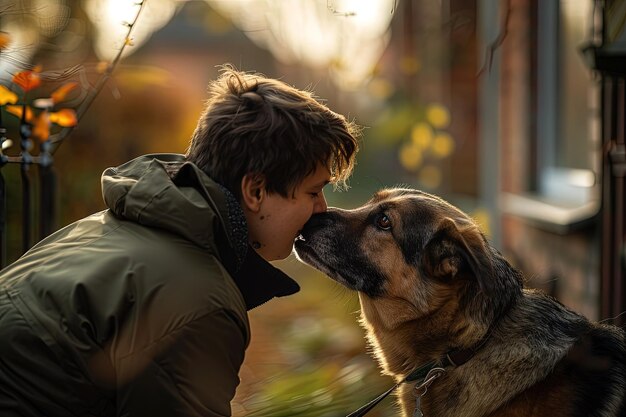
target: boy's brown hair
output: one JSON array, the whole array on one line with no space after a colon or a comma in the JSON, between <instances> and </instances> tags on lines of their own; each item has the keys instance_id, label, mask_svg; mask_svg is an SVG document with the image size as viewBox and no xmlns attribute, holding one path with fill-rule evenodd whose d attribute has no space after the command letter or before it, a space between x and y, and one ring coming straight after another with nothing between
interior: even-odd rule
<instances>
[{"instance_id":1,"label":"boy's brown hair","mask_svg":"<svg viewBox=\"0 0 626 417\"><path fill-rule=\"evenodd\" d=\"M239 72L229 65L224 65L217 79L209 84L209 97L192 138L186 157L216 181L224 186L240 198L241 179L247 174L264 176L267 191L287 197L306 176L313 173L319 164L324 164L330 170L332 183L340 187L344 186L353 169L358 145L359 127L319 102L310 92L299 90L280 81L268 78L260 74Z\"/></svg>"}]
</instances>

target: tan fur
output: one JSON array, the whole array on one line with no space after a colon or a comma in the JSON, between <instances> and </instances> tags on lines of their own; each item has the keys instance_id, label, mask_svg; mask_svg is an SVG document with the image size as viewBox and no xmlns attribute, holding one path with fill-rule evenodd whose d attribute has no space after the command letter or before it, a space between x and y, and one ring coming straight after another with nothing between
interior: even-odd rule
<instances>
[{"instance_id":1,"label":"tan fur","mask_svg":"<svg viewBox=\"0 0 626 417\"><path fill-rule=\"evenodd\" d=\"M492 250L476 224L461 211L438 197L412 190L391 189L378 192L364 207L353 210L334 209L319 217L319 223L303 231L304 240L295 245L298 256L350 288L358 290L361 307L360 321L373 352L384 372L400 382L417 367L431 361L438 361L451 349L466 349L480 346L473 359L457 368L450 369L431 386L420 404L425 417L568 417L581 415L571 406L575 393L585 389L585 381L572 380L571 369L584 368L582 372L615 369L611 385L607 385L607 401L593 397L601 407L595 415L605 417L622 416L624 396L624 335L619 329L589 323L583 318L536 291L523 289L520 276L500 255ZM618 345L609 357L598 357L598 351L578 342L577 332L607 331L594 342ZM412 416L415 410L414 384L401 384L398 395L404 417ZM377 213L385 214L393 226L389 228L376 226ZM407 248L415 249L415 257Z\"/></svg>"},{"instance_id":2,"label":"tan fur","mask_svg":"<svg viewBox=\"0 0 626 417\"><path fill-rule=\"evenodd\" d=\"M391 238L366 237L361 242L360 250L389 278L384 297L374 298L358 293L362 309L361 323L366 330L368 340L382 368L399 382L419 364L439 359L450 344L468 348L478 343L487 332L487 327L473 321L459 310L459 299L461 295L462 285L442 285L422 278L416 269L406 264L395 240ZM454 236L472 254L483 255L486 249L484 240L479 229L471 220L447 204L438 217L434 217L431 223L438 224L438 229L450 228ZM517 415L524 416L542 415L546 408L540 406L535 402L528 403L517 397L509 405L494 412L493 416ZM459 259L445 258L432 266L430 273L436 276L449 276L454 279L458 273ZM402 387L399 398L404 417L412 416L415 410L415 397L412 384ZM393 217L401 217L408 200L401 198L389 198L391 193L380 193L373 201L388 201L395 208L390 212ZM438 416L445 411L433 402L437 397L431 393L422 399L422 410L426 416ZM435 391L453 395L454 386L443 378L436 383ZM482 415L491 408L482 406L475 411L463 415ZM566 416L559 407L554 407L551 417ZM542 411L537 415L534 411L537 407ZM457 221L453 220L450 215L455 216Z\"/></svg>"}]
</instances>

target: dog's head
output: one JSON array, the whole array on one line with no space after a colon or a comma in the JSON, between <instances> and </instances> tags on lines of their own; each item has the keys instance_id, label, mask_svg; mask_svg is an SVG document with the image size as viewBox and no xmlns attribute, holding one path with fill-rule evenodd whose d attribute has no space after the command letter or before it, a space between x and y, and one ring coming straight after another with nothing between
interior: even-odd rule
<instances>
[{"instance_id":1,"label":"dog's head","mask_svg":"<svg viewBox=\"0 0 626 417\"><path fill-rule=\"evenodd\" d=\"M295 246L299 258L349 288L360 292L361 300L388 306L393 312L387 321L390 326L425 316L450 303L459 305L476 303L478 294L483 305L490 297L500 297L498 274L502 272L501 257L491 248L475 223L465 213L438 197L419 191L407 189L388 189L376 193L371 200L361 207L353 210L330 209L325 213L314 215L307 224Z\"/></svg>"}]
</instances>

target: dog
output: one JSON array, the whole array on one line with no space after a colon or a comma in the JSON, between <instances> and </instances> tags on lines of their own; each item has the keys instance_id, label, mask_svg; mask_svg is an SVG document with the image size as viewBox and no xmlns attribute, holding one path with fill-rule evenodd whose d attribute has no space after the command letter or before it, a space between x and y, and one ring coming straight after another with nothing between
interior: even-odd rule
<instances>
[{"instance_id":1,"label":"dog","mask_svg":"<svg viewBox=\"0 0 626 417\"><path fill-rule=\"evenodd\" d=\"M411 189L393 188L379 191L365 205L353 210L333 208L312 217L295 243L297 257L350 289L358 291L361 308L360 324L365 328L367 340L384 373L393 377L398 384L398 397L403 416L424 415L428 417L593 417L626 417L626 344L624 331L618 327L591 322L540 291L524 287L523 277L488 241L468 215L437 196ZM406 378L428 362L437 373L427 375L430 386L419 389L419 383L409 383Z\"/></svg>"}]
</instances>

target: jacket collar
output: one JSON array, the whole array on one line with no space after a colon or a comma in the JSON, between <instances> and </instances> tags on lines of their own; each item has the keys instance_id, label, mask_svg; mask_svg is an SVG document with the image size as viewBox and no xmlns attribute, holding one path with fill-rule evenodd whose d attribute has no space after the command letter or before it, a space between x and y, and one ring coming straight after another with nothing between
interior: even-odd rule
<instances>
[{"instance_id":1,"label":"jacket collar","mask_svg":"<svg viewBox=\"0 0 626 417\"><path fill-rule=\"evenodd\" d=\"M103 194L106 204L116 215L147 226L161 228L182 236L201 247L217 252L221 262L234 279L242 294L248 310L266 302L275 297L293 294L300 289L297 283L263 259L248 245L248 229L244 213L236 197L223 186L215 182L198 167L185 159L185 155L173 154L153 154L141 156L116 168L108 168L102 175Z\"/></svg>"},{"instance_id":2,"label":"jacket collar","mask_svg":"<svg viewBox=\"0 0 626 417\"><path fill-rule=\"evenodd\" d=\"M245 259L236 273L231 274L244 299L248 311L260 305L265 303L275 297L280 297L294 294L300 290L299 285L291 278L280 270L274 267L260 256L252 247L248 246L248 248Z\"/></svg>"},{"instance_id":3,"label":"jacket collar","mask_svg":"<svg viewBox=\"0 0 626 417\"><path fill-rule=\"evenodd\" d=\"M240 204L229 190L218 184L225 198L227 209L227 222L229 226L231 235L235 238L231 240L235 243L233 247L238 261L230 272L245 301L247 310L250 310L274 298L294 294L300 290L299 285L291 278L280 270L274 267L264 259L247 243L248 237L248 231L246 219Z\"/></svg>"},{"instance_id":4,"label":"jacket collar","mask_svg":"<svg viewBox=\"0 0 626 417\"><path fill-rule=\"evenodd\" d=\"M294 280L262 258L247 242L248 238L248 231L246 219L240 204L232 193L225 187L215 182L221 193L213 193L212 199L220 202L220 207L226 207L224 221L226 226L229 245L218 245L222 260L232 276L244 299L248 311L274 298L290 295L299 291L300 287ZM176 177L179 180L191 174L202 177L202 175L196 172L200 170L193 164L187 161L178 171Z\"/></svg>"}]
</instances>

